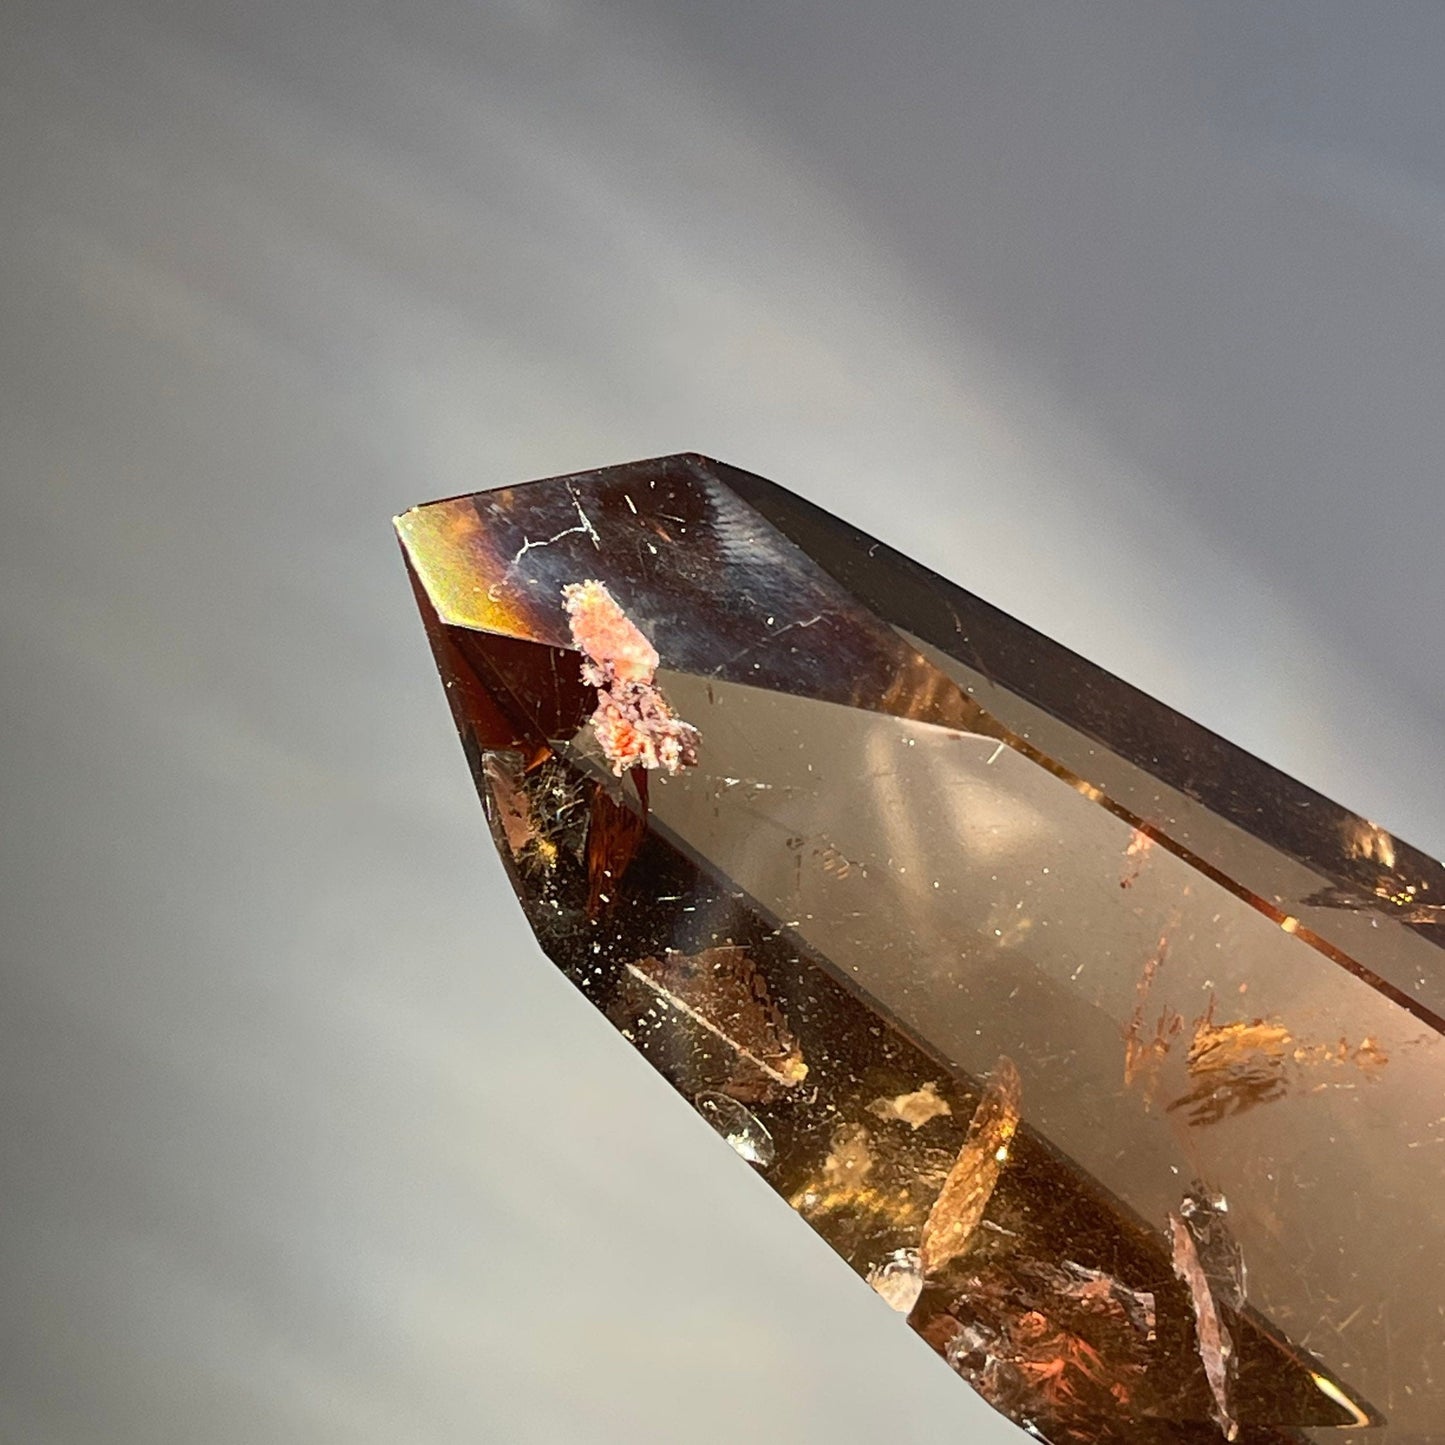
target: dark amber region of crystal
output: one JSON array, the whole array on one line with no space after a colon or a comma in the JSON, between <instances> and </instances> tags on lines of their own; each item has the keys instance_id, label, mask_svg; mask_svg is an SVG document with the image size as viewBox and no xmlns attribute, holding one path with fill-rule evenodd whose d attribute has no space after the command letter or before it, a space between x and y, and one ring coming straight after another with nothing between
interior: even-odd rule
<instances>
[{"instance_id":1,"label":"dark amber region of crystal","mask_svg":"<svg viewBox=\"0 0 1445 1445\"><path fill-rule=\"evenodd\" d=\"M697 456L674 456L428 504L397 519L416 594L500 855L543 950L620 1032L953 1369L999 1411L1048 1442L1445 1442L1445 872L1437 863L825 512L765 480Z\"/></svg>"}]
</instances>

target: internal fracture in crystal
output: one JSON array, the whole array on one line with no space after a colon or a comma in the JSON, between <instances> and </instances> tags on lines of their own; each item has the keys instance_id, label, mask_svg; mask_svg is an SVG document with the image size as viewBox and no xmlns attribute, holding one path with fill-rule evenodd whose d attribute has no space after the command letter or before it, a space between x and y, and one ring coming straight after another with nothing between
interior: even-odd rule
<instances>
[{"instance_id":1,"label":"internal fracture in crystal","mask_svg":"<svg viewBox=\"0 0 1445 1445\"><path fill-rule=\"evenodd\" d=\"M844 523L756 476L684 455L431 503L397 519L416 594L503 864L546 954L699 1114L967 1384L1036 1437L1052 1442L1445 1445L1445 968L1445 869L1381 827L1344 811Z\"/></svg>"}]
</instances>

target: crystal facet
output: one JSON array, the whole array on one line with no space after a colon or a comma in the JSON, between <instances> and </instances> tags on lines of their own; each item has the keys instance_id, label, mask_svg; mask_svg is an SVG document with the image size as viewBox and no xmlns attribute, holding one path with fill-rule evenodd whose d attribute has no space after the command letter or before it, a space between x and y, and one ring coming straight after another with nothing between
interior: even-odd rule
<instances>
[{"instance_id":1,"label":"crystal facet","mask_svg":"<svg viewBox=\"0 0 1445 1445\"><path fill-rule=\"evenodd\" d=\"M762 479L696 456L675 456L429 504L397 519L418 600L501 857L543 949L667 1080L949 1364L1001 1412L1051 1442L1319 1441L1445 1442L1445 939L1445 869L1419 853L844 523Z\"/></svg>"}]
</instances>

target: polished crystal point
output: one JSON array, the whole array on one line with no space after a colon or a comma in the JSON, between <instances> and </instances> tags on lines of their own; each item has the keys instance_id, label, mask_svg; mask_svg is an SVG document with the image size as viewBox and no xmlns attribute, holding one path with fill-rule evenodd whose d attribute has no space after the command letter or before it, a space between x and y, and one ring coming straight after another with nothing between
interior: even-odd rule
<instances>
[{"instance_id":1,"label":"polished crystal point","mask_svg":"<svg viewBox=\"0 0 1445 1445\"><path fill-rule=\"evenodd\" d=\"M935 1351L997 1409L1048 1442L1445 1442L1445 872L1438 864L830 515L762 479L696 456L675 456L426 504L397 520L422 613L500 854L543 949L616 1028Z\"/></svg>"}]
</instances>

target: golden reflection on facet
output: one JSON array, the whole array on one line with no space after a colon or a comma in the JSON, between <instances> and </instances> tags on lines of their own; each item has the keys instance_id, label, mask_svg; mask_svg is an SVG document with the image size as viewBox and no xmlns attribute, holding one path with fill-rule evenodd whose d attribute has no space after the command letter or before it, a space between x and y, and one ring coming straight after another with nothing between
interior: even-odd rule
<instances>
[{"instance_id":1,"label":"golden reflection on facet","mask_svg":"<svg viewBox=\"0 0 1445 1445\"><path fill-rule=\"evenodd\" d=\"M1347 1395L1332 1381L1319 1373L1311 1372L1311 1379L1322 1394L1334 1403L1351 1414L1353 1418L1350 1424L1342 1428L1368 1427L1376 1423Z\"/></svg>"},{"instance_id":2,"label":"golden reflection on facet","mask_svg":"<svg viewBox=\"0 0 1445 1445\"><path fill-rule=\"evenodd\" d=\"M414 569L442 623L569 646L566 628L550 618L543 621L545 636L538 631L539 618L523 607L518 594L495 585L504 569L471 498L462 497L413 509L395 518L396 529Z\"/></svg>"}]
</instances>

